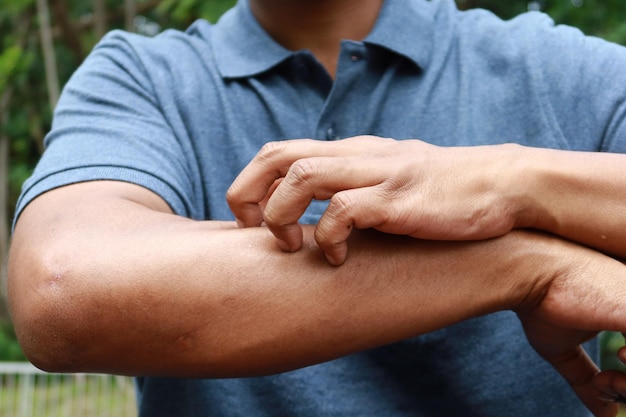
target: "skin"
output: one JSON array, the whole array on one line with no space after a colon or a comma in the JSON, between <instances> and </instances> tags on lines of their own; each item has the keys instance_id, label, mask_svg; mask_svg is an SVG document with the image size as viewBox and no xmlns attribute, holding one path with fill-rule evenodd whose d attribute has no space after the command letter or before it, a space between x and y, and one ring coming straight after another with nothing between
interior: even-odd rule
<instances>
[{"instance_id":1,"label":"skin","mask_svg":"<svg viewBox=\"0 0 626 417\"><path fill-rule=\"evenodd\" d=\"M136 185L103 181L71 185L45 193L27 206L17 223L9 261L9 302L18 338L31 362L49 371L92 371L134 375L159 375L181 377L230 377L264 375L299 368L427 332L469 318L504 309L517 310L531 344L566 378L583 401L598 416L614 416L617 409L613 400L626 392L623 374L600 373L579 346L602 329L626 331L626 271L621 263L598 252L545 235L520 231L490 240L464 242L435 242L358 230L351 238L351 256L340 269L329 265L314 242L312 228L304 227L304 246L296 253L284 253L277 248L267 228L236 228L233 223L188 220L172 214L161 198Z\"/></svg>"},{"instance_id":2,"label":"skin","mask_svg":"<svg viewBox=\"0 0 626 417\"><path fill-rule=\"evenodd\" d=\"M330 76L334 79L335 75L340 46L339 41L343 39L360 40L364 39L371 30L384 0L319 0L315 1L297 0L252 0L250 4L253 14L268 33L279 43L289 50L309 49L325 68Z\"/></svg>"},{"instance_id":3,"label":"skin","mask_svg":"<svg viewBox=\"0 0 626 417\"><path fill-rule=\"evenodd\" d=\"M353 228L375 228L383 232L436 240L475 240L501 236L516 228L529 228L546 231L620 258L626 258L626 241L618 233L626 228L626 169L626 156L606 153L569 152L525 147L514 144L448 148L434 146L418 140L398 141L374 137L359 137L333 142L299 140L268 143L234 182L226 197L241 226L258 226L263 221L274 234L283 250L294 251L301 247L302 233L297 221L312 199L330 199L330 204L316 228L315 237L331 264L340 265L347 257L347 239Z\"/></svg>"},{"instance_id":4,"label":"skin","mask_svg":"<svg viewBox=\"0 0 626 417\"><path fill-rule=\"evenodd\" d=\"M620 230L621 207L615 194L623 180L622 160L575 160L559 152L537 165L550 172L556 158L591 175L596 163L609 171L586 180L567 171L554 175L552 185L532 192L540 176L526 175L530 182L515 196L498 194L519 171L508 150L492 148L476 151L480 162L492 161L493 152L511 156L511 170L491 166L499 182L479 176L477 168L466 182L484 185L471 190L455 186L454 166L473 162L449 150L431 149L445 176L431 175L438 164L420 168L415 184L387 166L398 162L410 169L416 168L388 143L381 155L378 138L360 138L359 152L350 155L340 142L322 152L308 141L267 145L235 183L227 198L240 224L209 221L194 221L174 215L162 199L146 189L126 183L102 181L70 185L47 192L30 203L17 221L9 258L8 285L10 308L18 337L28 357L39 367L54 371L95 371L134 375L162 375L180 377L226 377L264 375L294 369L418 335L465 319L508 308L518 313L530 342L563 376L596 416L616 416L615 399L626 395L626 379L620 372L599 372L579 346L601 330L626 331L625 266L601 252L623 255L623 248L611 230ZM323 1L251 0L251 7L258 19L274 38L293 50L308 46L333 76L340 37L359 40L369 31L382 2L346 0ZM382 195L393 196L396 217L376 225L365 225L365 218L378 211L373 203L360 215L349 210L361 205L346 205L346 213L323 231L329 215L318 227L299 227L294 219L311 198L335 198L348 191L363 192L359 201L380 201L374 179L387 179ZM433 240L447 228L446 239L455 239L447 219L466 224L466 242L416 239L424 219L414 219L409 190L432 190L419 197L428 203L440 193L476 203L463 211L486 214L478 227L461 212L454 215L454 198L437 213L419 215L444 218L430 234ZM329 182L324 174L338 165L335 157L363 163L371 173L363 183L361 165ZM533 226L597 249L590 249L552 235L517 229ZM566 212L559 208L560 198L565 198L575 206ZM376 227L392 235L369 230L341 231L355 227ZM605 210L590 220L587 210L592 199L594 211ZM502 211L490 218L486 206ZM276 235L289 253L277 248ZM407 223L413 222L412 233L404 233ZM286 225L277 220L284 215L291 220ZM559 199L546 197L556 190ZM258 227L264 218L269 227ZM528 198L543 204L525 203Z\"/></svg>"}]
</instances>

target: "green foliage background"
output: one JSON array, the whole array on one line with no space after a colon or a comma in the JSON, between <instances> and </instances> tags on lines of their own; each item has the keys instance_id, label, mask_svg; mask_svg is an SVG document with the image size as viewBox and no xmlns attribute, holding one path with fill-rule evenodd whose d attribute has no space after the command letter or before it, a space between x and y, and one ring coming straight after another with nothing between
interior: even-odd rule
<instances>
[{"instance_id":1,"label":"green foliage background","mask_svg":"<svg viewBox=\"0 0 626 417\"><path fill-rule=\"evenodd\" d=\"M0 9L0 139L9 140L8 166L2 167L8 175L3 186L8 188L8 199L0 204L5 205L5 217L0 219L9 225L22 183L30 174L42 151L43 137L50 128L51 118L51 107L49 103L39 30L39 22L35 0L3 0ZM487 8L506 19L526 11L539 9L551 15L557 23L569 24L581 28L585 33L602 37L626 45L626 2L622 0L548 0L532 1L508 0L456 0L461 9L478 7ZM63 5L62 9L74 30L73 36L65 37L59 35L59 14L52 13L51 22L56 34L54 46L58 69L58 75L61 86L65 83L98 39L88 22L91 15L93 2L81 0L47 0L50 5ZM141 8L140 18L136 20L136 31L152 34L167 27L183 29L196 19L201 17L215 22L222 13L234 4L235 0L163 0L159 2L147 0L137 0L137 9ZM10 326L6 325L8 319L0 307L0 360L20 358L20 353L15 344ZM125 0L107 0L105 4L108 18L108 29L124 27L123 9ZM616 345L622 342L611 335L604 343Z\"/></svg>"}]
</instances>

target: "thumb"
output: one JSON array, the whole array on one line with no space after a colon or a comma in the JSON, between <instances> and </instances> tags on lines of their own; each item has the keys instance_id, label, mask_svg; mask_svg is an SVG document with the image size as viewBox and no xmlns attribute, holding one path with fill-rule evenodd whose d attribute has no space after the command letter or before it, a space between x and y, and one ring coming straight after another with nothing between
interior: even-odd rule
<instances>
[{"instance_id":1,"label":"thumb","mask_svg":"<svg viewBox=\"0 0 626 417\"><path fill-rule=\"evenodd\" d=\"M614 387L615 382L626 383L626 375L619 372L614 372L610 377L599 371L597 367L581 346L577 347L566 352L557 357L546 358L557 371L561 374L588 409L592 412L595 417L616 417L619 410L618 401L620 397Z\"/></svg>"}]
</instances>

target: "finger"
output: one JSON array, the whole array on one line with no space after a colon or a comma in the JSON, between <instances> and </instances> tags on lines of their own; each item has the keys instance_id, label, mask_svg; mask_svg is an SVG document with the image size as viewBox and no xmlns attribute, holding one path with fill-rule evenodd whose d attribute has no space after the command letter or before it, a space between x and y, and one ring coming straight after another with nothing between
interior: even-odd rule
<instances>
[{"instance_id":1,"label":"finger","mask_svg":"<svg viewBox=\"0 0 626 417\"><path fill-rule=\"evenodd\" d=\"M275 190L282 181L284 179L280 178L279 178L271 185L265 197L258 204L262 212L264 212L270 197L272 196Z\"/></svg>"},{"instance_id":2,"label":"finger","mask_svg":"<svg viewBox=\"0 0 626 417\"><path fill-rule=\"evenodd\" d=\"M380 186L353 189L339 192L333 195L326 210L315 229L315 240L326 256L329 263L337 266L343 264L347 256L348 250L347 241L354 227L361 229L374 228L385 231L383 225L387 223L391 209L391 205Z\"/></svg>"},{"instance_id":3,"label":"finger","mask_svg":"<svg viewBox=\"0 0 626 417\"><path fill-rule=\"evenodd\" d=\"M598 392L598 399L602 400L606 402L622 403L626 403L626 374L620 371L614 370L608 370L599 373L594 376L593 383Z\"/></svg>"},{"instance_id":4,"label":"finger","mask_svg":"<svg viewBox=\"0 0 626 417\"><path fill-rule=\"evenodd\" d=\"M243 226L258 226L262 221L263 216L259 204L265 197L274 182L285 175L294 162L304 158L322 156L343 156L350 155L356 152L352 145L353 141L347 139L341 141L327 142L305 139L283 141L267 143L237 177L227 192L226 198L230 208L239 224Z\"/></svg>"},{"instance_id":5,"label":"finger","mask_svg":"<svg viewBox=\"0 0 626 417\"><path fill-rule=\"evenodd\" d=\"M617 350L617 356L618 358L622 363L626 365L626 346L623 346Z\"/></svg>"},{"instance_id":6,"label":"finger","mask_svg":"<svg viewBox=\"0 0 626 417\"><path fill-rule=\"evenodd\" d=\"M243 171L234 181L231 185L226 194L226 200L237 222L240 227L255 227L260 226L263 220L263 209L260 203L265 203L269 197L271 191L273 191L275 183L282 175L277 172L273 172L273 177L267 176L255 179L252 183L252 178L247 179Z\"/></svg>"},{"instance_id":7,"label":"finger","mask_svg":"<svg viewBox=\"0 0 626 417\"><path fill-rule=\"evenodd\" d=\"M338 192L376 185L382 181L372 168L360 158L358 163L352 158L330 157L319 157L302 159L294 162L282 181L269 199L264 211L264 220L267 226L286 250L296 250L300 247L302 237L300 227L297 222L313 199L326 200Z\"/></svg>"},{"instance_id":8,"label":"finger","mask_svg":"<svg viewBox=\"0 0 626 417\"><path fill-rule=\"evenodd\" d=\"M545 357L571 386L574 391L591 412L597 417L612 417L616 416L617 410L617 405L606 396L598 387L598 381L595 379L599 372L598 368L581 346L579 346L555 357ZM600 383L600 386L606 387L605 384Z\"/></svg>"}]
</instances>

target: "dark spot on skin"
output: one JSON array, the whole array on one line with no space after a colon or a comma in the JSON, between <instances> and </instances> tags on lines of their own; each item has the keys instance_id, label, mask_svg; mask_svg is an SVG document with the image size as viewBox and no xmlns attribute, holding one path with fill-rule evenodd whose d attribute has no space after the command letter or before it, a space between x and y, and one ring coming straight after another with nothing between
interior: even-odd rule
<instances>
[{"instance_id":1,"label":"dark spot on skin","mask_svg":"<svg viewBox=\"0 0 626 417\"><path fill-rule=\"evenodd\" d=\"M179 350L185 352L190 351L194 348L194 344L195 345L193 336L190 334L184 334L182 335L176 339L176 345Z\"/></svg>"}]
</instances>

